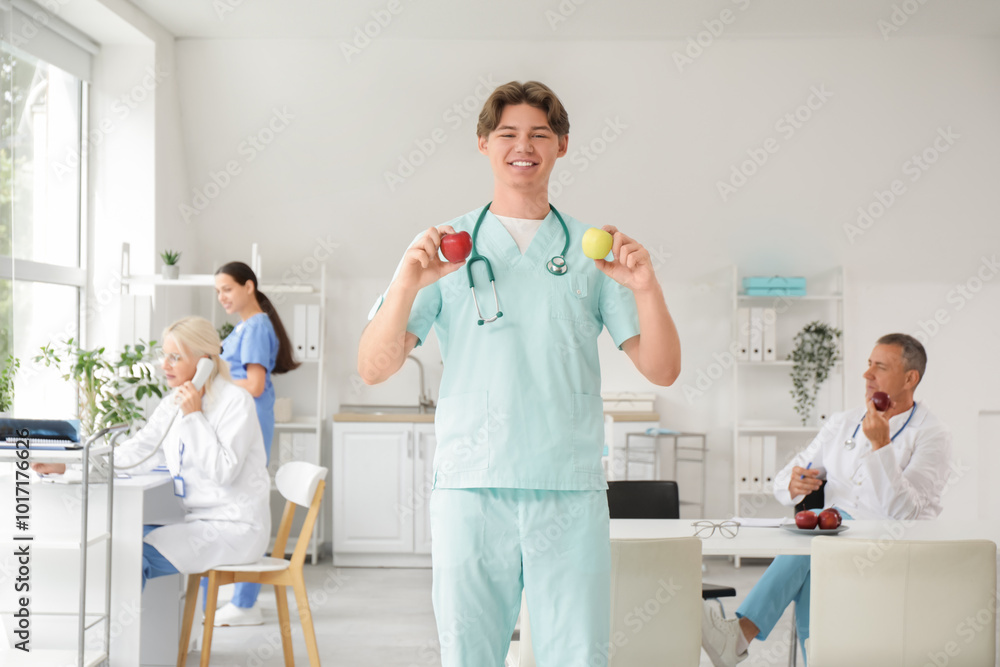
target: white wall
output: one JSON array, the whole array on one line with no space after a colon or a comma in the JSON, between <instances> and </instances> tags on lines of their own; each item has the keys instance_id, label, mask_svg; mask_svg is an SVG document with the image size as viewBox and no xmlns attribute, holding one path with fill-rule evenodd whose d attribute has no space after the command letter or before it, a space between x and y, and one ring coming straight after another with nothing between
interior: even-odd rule
<instances>
[{"instance_id":1,"label":"white wall","mask_svg":"<svg viewBox=\"0 0 1000 667\"><path fill-rule=\"evenodd\" d=\"M175 202L187 184L181 146L173 36L125 0L82 0L63 11L63 16L102 46L94 61L94 78L90 93L88 150L89 154L89 251L88 332L90 345L133 344L134 338L119 339L118 315L121 286L121 243L131 244L131 274L147 274L159 271L158 254L165 248L185 247L185 260L197 265L200 250L192 228L175 224ZM170 294L161 289L154 297L162 306L169 300L170 308L159 308L146 336L158 338L168 311L188 311L192 308L190 295ZM153 294L149 288L133 288L131 292Z\"/></svg>"},{"instance_id":2,"label":"white wall","mask_svg":"<svg viewBox=\"0 0 1000 667\"><path fill-rule=\"evenodd\" d=\"M263 244L265 281L294 277L309 257L327 257L333 306L327 323L332 349L328 414L341 402L414 402L417 374L412 366L382 387L365 388L354 380L357 342L374 295L385 286L404 247L417 231L485 204L491 193L491 173L474 146L475 115L489 87L510 80L535 78L549 83L567 104L572 124L569 155L555 170L573 182L553 195L553 203L593 225L613 223L650 247L684 343L684 371L674 388L657 389L664 425L709 432L711 453L709 516L730 513L732 390L727 382L716 382L704 396L689 403L682 390L730 344L730 265L750 274L814 274L842 264L848 277L847 366L851 401L862 400L861 373L875 338L892 330L914 333L941 308L949 322L928 339L929 371L919 394L955 431L955 458L976 471L978 411L1000 407L998 340L1000 332L996 270L986 270L992 281L960 310L948 290L975 277L982 258L1000 251L996 209L996 155L1000 153L1000 39L902 38L889 39L763 40L718 41L681 73L672 58L685 42L489 42L376 40L349 63L331 40L182 40L176 45L184 148L191 189L174 206L202 204L193 222L204 273L223 260L247 258L251 241ZM844 228L897 178L905 189L884 215L851 244ZM725 202L716 184L770 138L779 149ZM649 390L648 384L604 341L605 390ZM932 145L940 127L959 136L915 182L903 163ZM384 177L436 132L441 142L406 181L391 190ZM964 512L978 500L978 474L968 474L949 491L946 513ZM776 124L821 89L831 94L791 136ZM592 162L577 151L618 125L604 136L615 139ZM434 343L421 351L436 390L441 368ZM260 151L246 142L253 134L272 141ZM451 108L466 101L473 112L463 119ZM235 175L221 176L229 161Z\"/></svg>"}]
</instances>

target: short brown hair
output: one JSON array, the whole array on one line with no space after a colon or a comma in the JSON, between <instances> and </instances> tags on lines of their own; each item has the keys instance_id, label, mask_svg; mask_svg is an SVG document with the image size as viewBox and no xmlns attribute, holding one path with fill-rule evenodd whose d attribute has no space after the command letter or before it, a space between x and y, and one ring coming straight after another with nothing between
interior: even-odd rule
<instances>
[{"instance_id":1,"label":"short brown hair","mask_svg":"<svg viewBox=\"0 0 1000 667\"><path fill-rule=\"evenodd\" d=\"M925 349L919 341L910 335L899 333L892 333L880 337L876 343L880 345L894 345L900 347L905 371L916 370L919 376L917 385L922 380L926 369L927 357Z\"/></svg>"},{"instance_id":2,"label":"short brown hair","mask_svg":"<svg viewBox=\"0 0 1000 667\"><path fill-rule=\"evenodd\" d=\"M527 104L546 112L548 124L556 135L561 137L569 134L570 125L567 112L559 99L549 87L537 81L530 81L523 83L512 81L496 88L486 101L478 119L477 136L486 137L497 128L504 108L509 105Z\"/></svg>"}]
</instances>

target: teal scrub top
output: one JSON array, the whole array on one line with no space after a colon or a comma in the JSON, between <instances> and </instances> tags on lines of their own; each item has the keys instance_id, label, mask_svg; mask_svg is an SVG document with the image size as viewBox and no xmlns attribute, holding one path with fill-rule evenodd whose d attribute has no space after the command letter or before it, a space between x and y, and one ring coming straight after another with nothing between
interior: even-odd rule
<instances>
[{"instance_id":1,"label":"teal scrub top","mask_svg":"<svg viewBox=\"0 0 1000 667\"><path fill-rule=\"evenodd\" d=\"M545 268L548 260L561 252L565 239L557 217L550 211L523 256L509 233L490 211L485 216L475 245L492 264L502 317L480 327L465 267L418 291L406 328L422 343L434 325L439 340L444 367L435 419L437 449L434 459L434 488L509 488L562 490L597 490L607 488L601 462L604 434L597 338L606 326L616 346L639 334L637 306L632 291L603 274L581 251L581 237L589 227L564 214L570 237L566 275L553 275ZM495 314L493 295L482 261L474 263L473 270L481 311L487 319ZM455 230L472 232L481 207L449 223Z\"/></svg>"}]
</instances>

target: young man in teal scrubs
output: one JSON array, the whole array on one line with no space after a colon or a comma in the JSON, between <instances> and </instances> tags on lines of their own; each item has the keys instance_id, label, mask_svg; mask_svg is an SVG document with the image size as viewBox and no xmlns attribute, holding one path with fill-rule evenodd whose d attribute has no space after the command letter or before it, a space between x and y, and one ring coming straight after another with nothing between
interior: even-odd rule
<instances>
[{"instance_id":1,"label":"young man in teal scrubs","mask_svg":"<svg viewBox=\"0 0 1000 667\"><path fill-rule=\"evenodd\" d=\"M493 202L420 235L406 252L385 295L378 302L360 342L358 371L368 385L385 381L401 367L408 353L436 326L444 364L435 424L437 441L431 502L433 599L444 667L502 666L525 590L538 665L606 665L610 625L610 544L606 484L602 468L603 420L597 338L604 327L641 373L656 385L672 385L680 372L680 343L646 248L611 225L603 228L614 236L610 260L584 257L580 243L587 226L549 207L548 181L556 160L567 153L570 121L559 99L544 84L511 82L496 89L485 103L477 129L479 151L489 159L494 175ZM474 232L475 250L489 261L471 263L478 305L470 292L466 263L449 263L438 258L443 233Z\"/></svg>"}]
</instances>

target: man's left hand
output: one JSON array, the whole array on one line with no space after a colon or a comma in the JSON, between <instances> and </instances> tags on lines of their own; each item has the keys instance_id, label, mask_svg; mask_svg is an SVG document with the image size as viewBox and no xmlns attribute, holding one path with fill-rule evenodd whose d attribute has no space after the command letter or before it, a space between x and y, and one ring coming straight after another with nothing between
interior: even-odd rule
<instances>
[{"instance_id":1,"label":"man's left hand","mask_svg":"<svg viewBox=\"0 0 1000 667\"><path fill-rule=\"evenodd\" d=\"M869 399L867 403L867 413L862 423L862 428L865 435L871 444L873 452L891 443L890 429L888 419L881 413L876 410L873 402Z\"/></svg>"},{"instance_id":2,"label":"man's left hand","mask_svg":"<svg viewBox=\"0 0 1000 667\"><path fill-rule=\"evenodd\" d=\"M616 261L610 262L603 259L594 260L597 267L612 279L635 292L645 291L659 286L652 265L649 252L641 244L619 231L615 226L606 225L602 228L613 235L612 253Z\"/></svg>"}]
</instances>

